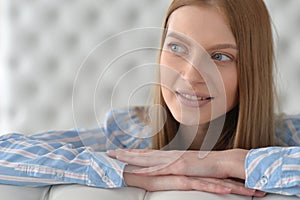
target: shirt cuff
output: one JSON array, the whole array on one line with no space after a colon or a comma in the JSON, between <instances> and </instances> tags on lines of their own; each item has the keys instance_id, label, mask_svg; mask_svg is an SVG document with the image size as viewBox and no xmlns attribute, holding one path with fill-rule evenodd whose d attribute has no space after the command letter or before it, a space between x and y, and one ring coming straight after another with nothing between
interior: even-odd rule
<instances>
[{"instance_id":1,"label":"shirt cuff","mask_svg":"<svg viewBox=\"0 0 300 200\"><path fill-rule=\"evenodd\" d=\"M285 152L285 148L281 147L266 147L268 148L253 149L249 151L246 157L245 163L246 175L245 186L252 189L256 189L268 192L272 191L277 188L280 187L283 174L282 175L283 156Z\"/></svg>"},{"instance_id":2,"label":"shirt cuff","mask_svg":"<svg viewBox=\"0 0 300 200\"><path fill-rule=\"evenodd\" d=\"M88 185L97 187L108 188L117 188L126 186L123 176L124 171L126 164L118 160L109 157L103 152L98 152L92 157L91 161L88 174L89 174L89 181Z\"/></svg>"}]
</instances>

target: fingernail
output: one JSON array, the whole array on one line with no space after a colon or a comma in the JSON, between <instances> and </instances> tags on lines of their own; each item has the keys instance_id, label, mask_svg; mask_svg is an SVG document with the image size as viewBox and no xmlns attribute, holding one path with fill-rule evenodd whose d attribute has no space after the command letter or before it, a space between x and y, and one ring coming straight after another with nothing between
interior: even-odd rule
<instances>
[{"instance_id":1,"label":"fingernail","mask_svg":"<svg viewBox=\"0 0 300 200\"><path fill-rule=\"evenodd\" d=\"M105 152L109 155L113 154L112 153L112 150L108 150Z\"/></svg>"},{"instance_id":2,"label":"fingernail","mask_svg":"<svg viewBox=\"0 0 300 200\"><path fill-rule=\"evenodd\" d=\"M229 193L233 190L232 189L227 187L225 187L225 191Z\"/></svg>"},{"instance_id":3,"label":"fingernail","mask_svg":"<svg viewBox=\"0 0 300 200\"><path fill-rule=\"evenodd\" d=\"M257 196L265 196L266 194L266 192L260 191L257 190L255 193Z\"/></svg>"},{"instance_id":4,"label":"fingernail","mask_svg":"<svg viewBox=\"0 0 300 200\"><path fill-rule=\"evenodd\" d=\"M110 156L115 156L117 154L116 150L107 150L106 153Z\"/></svg>"},{"instance_id":5,"label":"fingernail","mask_svg":"<svg viewBox=\"0 0 300 200\"><path fill-rule=\"evenodd\" d=\"M248 189L249 193L253 194L257 191L253 189Z\"/></svg>"}]
</instances>

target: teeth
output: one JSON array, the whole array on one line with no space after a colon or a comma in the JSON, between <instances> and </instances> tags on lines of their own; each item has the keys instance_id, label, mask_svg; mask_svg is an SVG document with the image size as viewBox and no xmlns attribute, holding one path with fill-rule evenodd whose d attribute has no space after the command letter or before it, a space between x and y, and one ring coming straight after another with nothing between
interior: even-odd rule
<instances>
[{"instance_id":1,"label":"teeth","mask_svg":"<svg viewBox=\"0 0 300 200\"><path fill-rule=\"evenodd\" d=\"M212 98L210 97L199 97L186 94L181 94L182 96L190 100L197 101L198 101L201 100L199 101L208 100Z\"/></svg>"}]
</instances>

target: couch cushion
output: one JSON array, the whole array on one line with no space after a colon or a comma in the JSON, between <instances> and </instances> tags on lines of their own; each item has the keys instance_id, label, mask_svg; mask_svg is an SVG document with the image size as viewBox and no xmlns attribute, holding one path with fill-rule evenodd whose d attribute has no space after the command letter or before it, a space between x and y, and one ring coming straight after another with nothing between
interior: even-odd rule
<instances>
[{"instance_id":1,"label":"couch cushion","mask_svg":"<svg viewBox=\"0 0 300 200\"><path fill-rule=\"evenodd\" d=\"M140 200L144 199L145 194L145 190L140 189L131 187L126 188L110 189L95 188L91 187L76 185L64 185L60 186L56 186L52 187L49 197L49 200Z\"/></svg>"},{"instance_id":2,"label":"couch cushion","mask_svg":"<svg viewBox=\"0 0 300 200\"><path fill-rule=\"evenodd\" d=\"M252 197L247 197L236 195L219 195L202 192L192 191L174 191L152 192L147 192L141 189L131 187L116 189L105 189L88 187L84 186L74 185L65 185L63 186L56 186L52 187L49 197L49 200L84 200L82 199L91 200L97 200L101 199L106 200L122 200L126 199L131 200L183 200L183 199L190 200L199 200L203 199L216 200L252 200Z\"/></svg>"},{"instance_id":3,"label":"couch cushion","mask_svg":"<svg viewBox=\"0 0 300 200\"><path fill-rule=\"evenodd\" d=\"M285 196L269 194L263 198L256 198L248 197L237 195L220 195L202 192L194 191L175 191L153 192L147 192L141 189L131 187L116 189L106 189L89 187L85 186L75 185L66 185L47 187L37 188L21 187L5 185L0 185L0 199L7 200L128 200L180 200L184 199L191 200L249 200L298 200L299 198L292 196Z\"/></svg>"},{"instance_id":4,"label":"couch cushion","mask_svg":"<svg viewBox=\"0 0 300 200\"><path fill-rule=\"evenodd\" d=\"M33 188L29 187L22 187L6 185L0 185L0 199L3 200L40 200L45 199L48 193L50 187Z\"/></svg>"},{"instance_id":5,"label":"couch cushion","mask_svg":"<svg viewBox=\"0 0 300 200\"><path fill-rule=\"evenodd\" d=\"M249 197L237 195L220 195L196 191L166 191L162 192L148 192L145 198L145 200L252 200L252 197Z\"/></svg>"},{"instance_id":6,"label":"couch cushion","mask_svg":"<svg viewBox=\"0 0 300 200\"><path fill-rule=\"evenodd\" d=\"M106 200L141 200L184 200L182 199L191 200L253 200L298 200L298 197L292 197L277 195L268 194L265 198L255 198L237 195L220 195L202 192L194 191L174 191L152 192L147 192L141 189L131 187L116 189L107 189L95 188L77 185L66 185L62 186L55 186L51 189L48 200L97 200L101 199Z\"/></svg>"},{"instance_id":7,"label":"couch cushion","mask_svg":"<svg viewBox=\"0 0 300 200\"><path fill-rule=\"evenodd\" d=\"M295 196L286 196L280 195L268 194L266 197L262 198L253 198L253 200L299 200L299 198Z\"/></svg>"}]
</instances>

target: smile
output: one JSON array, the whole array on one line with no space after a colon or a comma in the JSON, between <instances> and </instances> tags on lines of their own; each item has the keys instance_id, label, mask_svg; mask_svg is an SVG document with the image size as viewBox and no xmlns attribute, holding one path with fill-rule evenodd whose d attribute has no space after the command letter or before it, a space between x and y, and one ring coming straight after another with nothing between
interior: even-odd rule
<instances>
[{"instance_id":1,"label":"smile","mask_svg":"<svg viewBox=\"0 0 300 200\"><path fill-rule=\"evenodd\" d=\"M183 94L177 93L178 94L189 100L195 101L199 101L210 100L214 97L200 97L192 95L187 94Z\"/></svg>"},{"instance_id":2,"label":"smile","mask_svg":"<svg viewBox=\"0 0 300 200\"><path fill-rule=\"evenodd\" d=\"M215 98L207 95L198 94L196 95L190 92L179 91L175 91L176 96L177 96L179 101L183 104L190 107L201 107L211 102L211 101Z\"/></svg>"}]
</instances>

